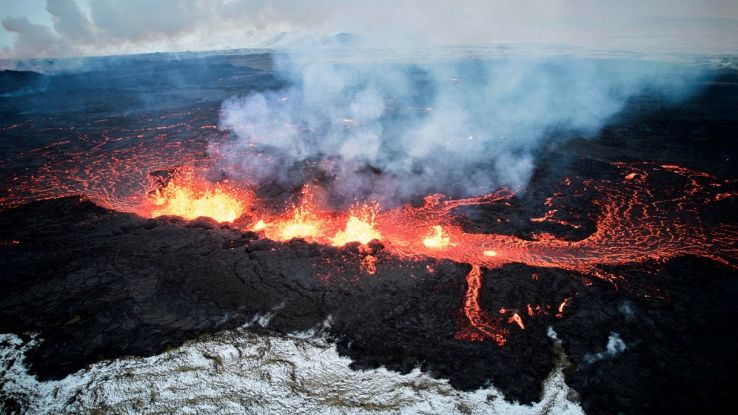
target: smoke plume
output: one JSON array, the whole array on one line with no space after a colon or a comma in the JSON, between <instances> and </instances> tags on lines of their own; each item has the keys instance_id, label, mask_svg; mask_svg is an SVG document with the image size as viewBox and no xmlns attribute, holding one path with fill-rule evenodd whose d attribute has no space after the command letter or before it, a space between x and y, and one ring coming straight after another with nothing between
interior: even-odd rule
<instances>
[{"instance_id":1,"label":"smoke plume","mask_svg":"<svg viewBox=\"0 0 738 415\"><path fill-rule=\"evenodd\" d=\"M316 51L278 55L275 65L276 74L286 81L287 87L274 91L254 93L228 100L222 106L220 127L233 133L234 139L218 150L227 157L223 166L231 176L244 178L258 184L277 182L288 186L315 178L315 170L332 194L340 199L368 198L389 204L434 192L460 196L486 193L500 187L525 188L543 146L570 137L594 137L633 97L647 90L673 102L690 94L696 73L656 62L562 57L447 58L416 61L388 61L359 51L341 59Z\"/></svg>"},{"instance_id":2,"label":"smoke plume","mask_svg":"<svg viewBox=\"0 0 738 415\"><path fill-rule=\"evenodd\" d=\"M606 349L603 351L592 354L593 353L588 353L583 356L583 361L588 364L592 364L605 359L610 359L625 351L628 347L617 332L611 332L608 338Z\"/></svg>"}]
</instances>

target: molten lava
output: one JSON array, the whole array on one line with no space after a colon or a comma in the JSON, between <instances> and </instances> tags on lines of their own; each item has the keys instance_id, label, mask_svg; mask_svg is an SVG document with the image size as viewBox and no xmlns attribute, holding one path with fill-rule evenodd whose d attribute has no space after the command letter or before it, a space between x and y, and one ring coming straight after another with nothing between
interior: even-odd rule
<instances>
[{"instance_id":1,"label":"molten lava","mask_svg":"<svg viewBox=\"0 0 738 415\"><path fill-rule=\"evenodd\" d=\"M362 244L366 244L373 240L380 240L381 236L375 227L375 218L378 208L376 205L364 205L358 208L355 208L349 216L343 229L338 231L335 236L331 239L331 243L335 246L342 246L350 242L358 242Z\"/></svg>"},{"instance_id":2,"label":"molten lava","mask_svg":"<svg viewBox=\"0 0 738 415\"><path fill-rule=\"evenodd\" d=\"M509 323L513 323L517 324L520 328L522 330L526 329L522 319L518 313L513 313L513 315L506 321Z\"/></svg>"},{"instance_id":3,"label":"molten lava","mask_svg":"<svg viewBox=\"0 0 738 415\"><path fill-rule=\"evenodd\" d=\"M287 241L296 238L303 238L307 240L313 240L321 236L321 229L322 223L315 217L313 213L306 209L302 208L296 208L292 216L280 221L275 222L272 227L266 227L266 234L270 239L282 241Z\"/></svg>"},{"instance_id":4,"label":"molten lava","mask_svg":"<svg viewBox=\"0 0 738 415\"><path fill-rule=\"evenodd\" d=\"M440 225L434 225L430 235L423 239L423 243L427 248L442 249L448 247L450 244L450 237L445 233Z\"/></svg>"},{"instance_id":5,"label":"molten lava","mask_svg":"<svg viewBox=\"0 0 738 415\"><path fill-rule=\"evenodd\" d=\"M315 200L315 191L312 186L306 186L303 190L301 202L290 214L273 216L266 212L257 212L264 219L259 219L250 229L256 231L264 231L268 238L278 241L288 241L295 238L301 238L313 242L338 246L342 246L348 243L357 242L364 245L373 240L382 238L380 232L376 229L375 220L378 210L378 204L365 204L356 206L346 215L335 212L328 212L321 210Z\"/></svg>"},{"instance_id":6,"label":"molten lava","mask_svg":"<svg viewBox=\"0 0 738 415\"><path fill-rule=\"evenodd\" d=\"M168 215L180 216L186 219L192 219L200 217L208 217L220 222L232 222L241 216L247 201L241 196L219 184L211 187L198 183L189 175L179 176L172 180L165 186L154 193L151 199L152 207L149 214L153 217Z\"/></svg>"},{"instance_id":7,"label":"molten lava","mask_svg":"<svg viewBox=\"0 0 738 415\"><path fill-rule=\"evenodd\" d=\"M471 270L467 275L467 290L463 310L468 322L476 331L467 329L461 331L456 334L455 338L471 341L482 341L490 339L496 342L499 346L503 346L507 340L508 331L505 327L501 325L502 319L492 317L479 306L479 292L481 288L481 268L477 265L473 265Z\"/></svg>"},{"instance_id":8,"label":"molten lava","mask_svg":"<svg viewBox=\"0 0 738 415\"><path fill-rule=\"evenodd\" d=\"M253 231L257 231L257 232L265 229L266 228L266 224L263 220L259 220L252 228Z\"/></svg>"}]
</instances>

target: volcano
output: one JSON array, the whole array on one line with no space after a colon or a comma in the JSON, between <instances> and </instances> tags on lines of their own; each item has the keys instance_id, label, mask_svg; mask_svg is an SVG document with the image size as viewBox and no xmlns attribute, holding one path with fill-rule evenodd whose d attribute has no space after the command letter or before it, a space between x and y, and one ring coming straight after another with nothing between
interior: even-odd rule
<instances>
[{"instance_id":1,"label":"volcano","mask_svg":"<svg viewBox=\"0 0 738 415\"><path fill-rule=\"evenodd\" d=\"M485 406L499 400L527 405L545 400L547 380L558 370L564 375L567 403L590 414L728 412L736 385L738 347L731 328L738 322L738 177L735 168L738 115L738 70L709 66L706 76L692 80L698 92L676 105L648 89L632 97L593 138L561 130L536 153L535 168L526 187L500 186L470 195L457 192L416 192L392 203L352 197L337 202L331 184L338 180L324 164L309 158L288 166L300 179L251 181L223 166L235 133L220 126L223 100L246 91L280 91L288 81L273 73L271 54L228 54L169 59L166 55L133 57L124 65L101 58L96 70L51 74L4 72L8 91L0 99L0 283L0 332L14 335L3 340L8 369L16 359L41 383L73 378L101 363L134 357L155 357L200 340L242 331L252 345L270 339L300 338L296 342L324 341L349 360L351 369L371 377L377 367L402 374L420 372L449 382L448 394L485 390L493 385L503 397L487 396ZM7 368L3 373L2 406L7 412L32 410L34 395L23 393ZM93 411L82 389L62 409ZM403 409L365 401L353 409L394 411ZM382 178L391 174L378 166L360 173ZM456 406L458 413L486 410ZM10 358L10 351L23 349L22 357Z\"/></svg>"}]
</instances>

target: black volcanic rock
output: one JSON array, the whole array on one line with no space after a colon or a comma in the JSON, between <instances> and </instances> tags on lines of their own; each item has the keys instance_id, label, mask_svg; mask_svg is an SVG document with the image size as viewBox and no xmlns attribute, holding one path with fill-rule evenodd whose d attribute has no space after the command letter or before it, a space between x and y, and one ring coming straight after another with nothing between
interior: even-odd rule
<instances>
[{"instance_id":1,"label":"black volcanic rock","mask_svg":"<svg viewBox=\"0 0 738 415\"><path fill-rule=\"evenodd\" d=\"M27 89L33 86L41 80L45 76L39 73L31 71L1 70L0 73L0 95L9 94Z\"/></svg>"},{"instance_id":2,"label":"black volcanic rock","mask_svg":"<svg viewBox=\"0 0 738 415\"><path fill-rule=\"evenodd\" d=\"M584 409L589 413L728 413L733 404L733 391L738 390L738 339L733 328L738 321L738 309L735 304L738 293L738 280L736 271L703 259L684 257L671 260L658 272L636 266L615 270L628 278L618 290L585 289L571 305L570 316L556 326L568 356L575 364L567 371L567 383L582 392ZM604 350L612 333L617 333L627 348L615 357L587 364L585 355Z\"/></svg>"},{"instance_id":3,"label":"black volcanic rock","mask_svg":"<svg viewBox=\"0 0 738 415\"><path fill-rule=\"evenodd\" d=\"M440 376L450 378L456 387L477 388L492 378L507 379L500 387L510 398L528 402L539 398L542 380L553 366L549 342L540 343L533 349L500 348L492 343L471 343L454 339L457 316L463 302L468 265L436 260L401 260L387 254L376 245L377 271L373 276L360 268L362 254L355 245L340 249L297 241L280 244L203 220L185 222L174 217L151 220L105 210L74 197L33 203L0 213L2 249L0 253L1 283L8 288L0 300L0 330L15 332L39 331L44 341L29 357L32 370L43 379L63 377L91 362L130 354L151 355L204 333L241 326L259 316L271 315L268 328L283 333L314 330L330 325L330 334L339 341L339 350L355 358L357 367L386 366L406 373L418 365ZM521 372L513 362L526 358L507 358L523 349L531 361L531 370Z\"/></svg>"}]
</instances>

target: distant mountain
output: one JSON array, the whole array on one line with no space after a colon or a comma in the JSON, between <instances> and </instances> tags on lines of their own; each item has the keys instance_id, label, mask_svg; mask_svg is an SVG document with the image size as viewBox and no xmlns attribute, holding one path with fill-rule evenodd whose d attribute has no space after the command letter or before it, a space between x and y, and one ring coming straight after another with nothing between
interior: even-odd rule
<instances>
[{"instance_id":1,"label":"distant mountain","mask_svg":"<svg viewBox=\"0 0 738 415\"><path fill-rule=\"evenodd\" d=\"M365 39L358 35L351 33L344 32L328 35L307 35L294 32L280 32L280 33L268 39L261 44L260 47L275 49L287 49L291 48L298 49L306 49L318 47L323 48L338 48L357 47L365 45Z\"/></svg>"}]
</instances>

